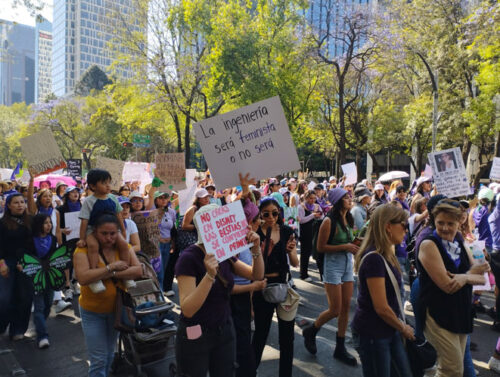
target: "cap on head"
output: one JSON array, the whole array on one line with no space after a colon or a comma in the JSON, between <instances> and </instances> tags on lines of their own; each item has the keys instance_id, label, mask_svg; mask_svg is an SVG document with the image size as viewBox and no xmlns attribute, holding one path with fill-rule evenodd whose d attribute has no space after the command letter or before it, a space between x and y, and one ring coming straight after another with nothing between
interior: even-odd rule
<instances>
[{"instance_id":1,"label":"cap on head","mask_svg":"<svg viewBox=\"0 0 500 377\"><path fill-rule=\"evenodd\" d=\"M206 189L202 188L201 188L197 190L195 194L196 198L202 198L206 197L210 195Z\"/></svg>"}]
</instances>

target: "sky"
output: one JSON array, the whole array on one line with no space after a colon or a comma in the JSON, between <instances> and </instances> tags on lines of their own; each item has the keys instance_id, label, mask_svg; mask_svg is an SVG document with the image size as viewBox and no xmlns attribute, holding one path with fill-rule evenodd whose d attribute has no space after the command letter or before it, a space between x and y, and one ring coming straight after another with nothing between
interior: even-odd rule
<instances>
[{"instance_id":1,"label":"sky","mask_svg":"<svg viewBox=\"0 0 500 377\"><path fill-rule=\"evenodd\" d=\"M3 19L31 26L35 26L35 17L30 15L30 13L24 6L20 5L15 8L12 7L13 0L0 0L0 19ZM43 17L44 17L50 21L52 21L52 0L47 0L46 2L47 4L41 13Z\"/></svg>"}]
</instances>

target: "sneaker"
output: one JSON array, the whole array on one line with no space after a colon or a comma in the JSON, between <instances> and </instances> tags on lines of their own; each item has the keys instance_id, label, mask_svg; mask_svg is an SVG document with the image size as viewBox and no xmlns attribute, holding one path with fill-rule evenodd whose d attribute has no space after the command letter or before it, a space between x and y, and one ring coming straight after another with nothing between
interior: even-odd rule
<instances>
[{"instance_id":1,"label":"sneaker","mask_svg":"<svg viewBox=\"0 0 500 377\"><path fill-rule=\"evenodd\" d=\"M38 348L41 349L45 349L49 347L50 345L50 344L47 338L43 338L45 339L41 339L38 344Z\"/></svg>"},{"instance_id":2,"label":"sneaker","mask_svg":"<svg viewBox=\"0 0 500 377\"><path fill-rule=\"evenodd\" d=\"M62 312L71 306L71 303L63 300L59 300L55 306L55 310L56 314L58 314Z\"/></svg>"},{"instance_id":3,"label":"sneaker","mask_svg":"<svg viewBox=\"0 0 500 377\"><path fill-rule=\"evenodd\" d=\"M488 364L489 369L495 372L500 374L500 360L492 356L493 357L490 357Z\"/></svg>"},{"instance_id":4,"label":"sneaker","mask_svg":"<svg viewBox=\"0 0 500 377\"><path fill-rule=\"evenodd\" d=\"M314 280L310 277L307 277L301 280L305 281L303 282L311 282Z\"/></svg>"},{"instance_id":5,"label":"sneaker","mask_svg":"<svg viewBox=\"0 0 500 377\"><path fill-rule=\"evenodd\" d=\"M71 288L72 288L74 296L75 295L80 295L80 286L78 282L79 281L74 280L71 284Z\"/></svg>"},{"instance_id":6,"label":"sneaker","mask_svg":"<svg viewBox=\"0 0 500 377\"><path fill-rule=\"evenodd\" d=\"M99 281L89 284L89 287L93 293L97 294L98 293L104 292L106 289L102 281L100 279Z\"/></svg>"},{"instance_id":7,"label":"sneaker","mask_svg":"<svg viewBox=\"0 0 500 377\"><path fill-rule=\"evenodd\" d=\"M169 290L164 294L168 297L172 297L175 296L175 292L173 290Z\"/></svg>"},{"instance_id":8,"label":"sneaker","mask_svg":"<svg viewBox=\"0 0 500 377\"><path fill-rule=\"evenodd\" d=\"M73 300L73 292L71 288L69 287L68 287L63 290L64 300L69 302Z\"/></svg>"},{"instance_id":9,"label":"sneaker","mask_svg":"<svg viewBox=\"0 0 500 377\"><path fill-rule=\"evenodd\" d=\"M13 336L12 335L12 340L15 341L23 340L24 338L24 334L18 334Z\"/></svg>"},{"instance_id":10,"label":"sneaker","mask_svg":"<svg viewBox=\"0 0 500 377\"><path fill-rule=\"evenodd\" d=\"M304 345L307 350L312 354L315 355L317 352L316 339L316 335L319 329L315 328L314 323L303 329L302 333L304 340Z\"/></svg>"},{"instance_id":11,"label":"sneaker","mask_svg":"<svg viewBox=\"0 0 500 377\"><path fill-rule=\"evenodd\" d=\"M136 287L136 282L133 280L127 279L129 280L124 280L123 282L124 284L127 289Z\"/></svg>"},{"instance_id":12,"label":"sneaker","mask_svg":"<svg viewBox=\"0 0 500 377\"><path fill-rule=\"evenodd\" d=\"M405 311L413 311L413 307L410 301L406 300L408 301L405 301L404 308Z\"/></svg>"}]
</instances>

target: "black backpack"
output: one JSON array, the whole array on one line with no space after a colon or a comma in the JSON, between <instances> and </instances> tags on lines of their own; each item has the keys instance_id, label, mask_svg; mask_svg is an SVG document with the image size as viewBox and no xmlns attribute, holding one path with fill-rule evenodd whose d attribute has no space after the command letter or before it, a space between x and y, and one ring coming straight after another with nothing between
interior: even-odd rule
<instances>
[{"instance_id":1,"label":"black backpack","mask_svg":"<svg viewBox=\"0 0 500 377\"><path fill-rule=\"evenodd\" d=\"M313 233L312 242L312 250L311 254L316 261L320 255L321 257L323 253L318 252L317 247L317 240L319 232L320 227L322 223L325 218L329 218L331 223L330 234L329 233L328 243L331 243L335 235L336 227L336 222L329 212L323 220L313 220L312 229L312 235Z\"/></svg>"}]
</instances>

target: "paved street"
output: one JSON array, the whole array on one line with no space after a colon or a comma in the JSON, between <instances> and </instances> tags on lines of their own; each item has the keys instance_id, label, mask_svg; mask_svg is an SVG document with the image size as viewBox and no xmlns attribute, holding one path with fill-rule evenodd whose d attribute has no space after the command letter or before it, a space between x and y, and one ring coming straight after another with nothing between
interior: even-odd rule
<instances>
[{"instance_id":1,"label":"paved street","mask_svg":"<svg viewBox=\"0 0 500 377\"><path fill-rule=\"evenodd\" d=\"M59 315L55 316L53 311L48 323L51 345L48 350L37 350L34 338L34 328L30 328L27 339L15 343L9 342L5 336L0 337L0 349L13 349L15 358L30 377L84 377L87 372L87 361L85 348L78 311L68 310ZM345 376L356 377L362 375L360 367L348 367L332 359L332 352L335 342L336 321L332 321L321 330L318 335L318 352L316 356L312 356L304 349L300 328L296 325L294 376ZM491 319L484 314L480 314L479 318L475 320L475 325L472 341L478 344L478 350L472 352L475 364L480 376L497 376L487 369L487 362L496 343L498 334L490 330ZM315 282L311 283L303 282L297 278L297 271L293 271L295 282L302 297L302 304L299 308L298 322L302 319L310 320L316 317L318 313L324 309L326 304L323 288L318 282L318 275L315 269L312 274ZM259 369L259 377L273 377L278 375L278 344L277 323L275 319L272 329L264 354L263 361ZM9 362L9 354L0 354L0 377L6 377L11 375L6 363ZM488 293L483 299L484 303L489 306L493 304L493 295ZM167 376L165 367L157 366L162 373L149 375ZM131 374L123 370L117 375L127 377ZM346 345L350 346L350 339Z\"/></svg>"}]
</instances>

